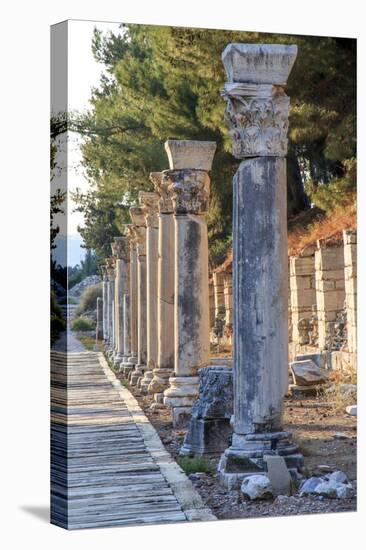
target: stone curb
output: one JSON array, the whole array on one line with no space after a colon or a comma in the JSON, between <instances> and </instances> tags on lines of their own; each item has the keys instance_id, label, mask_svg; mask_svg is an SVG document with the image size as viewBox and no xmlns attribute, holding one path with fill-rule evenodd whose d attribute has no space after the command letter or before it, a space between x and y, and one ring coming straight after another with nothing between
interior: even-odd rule
<instances>
[{"instance_id":1,"label":"stone curb","mask_svg":"<svg viewBox=\"0 0 366 550\"><path fill-rule=\"evenodd\" d=\"M108 379L119 392L120 396L125 403L141 434L147 449L154 461L159 467L162 474L171 488L185 515L188 521L212 521L217 519L210 509L204 505L200 495L194 488L191 482L183 471L166 450L162 443L158 434L140 407L137 401L133 396L121 383L112 371L102 353L98 352L98 357L101 365Z\"/></svg>"}]
</instances>

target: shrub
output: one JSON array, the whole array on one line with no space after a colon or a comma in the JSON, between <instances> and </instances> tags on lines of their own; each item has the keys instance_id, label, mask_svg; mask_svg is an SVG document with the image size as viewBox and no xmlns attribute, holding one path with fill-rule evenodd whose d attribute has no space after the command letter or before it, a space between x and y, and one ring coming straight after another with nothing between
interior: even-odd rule
<instances>
[{"instance_id":1,"label":"shrub","mask_svg":"<svg viewBox=\"0 0 366 550\"><path fill-rule=\"evenodd\" d=\"M50 320L51 338L51 342L54 342L58 337L60 332L66 329L66 324L64 318L63 320L63 315L62 311L57 302L54 292L50 292L50 298L51 304L50 302L51 316Z\"/></svg>"},{"instance_id":2,"label":"shrub","mask_svg":"<svg viewBox=\"0 0 366 550\"><path fill-rule=\"evenodd\" d=\"M92 322L88 319L84 317L77 317L72 321L71 326L71 330L74 331L78 331L83 332L95 330L94 329Z\"/></svg>"},{"instance_id":3,"label":"shrub","mask_svg":"<svg viewBox=\"0 0 366 550\"><path fill-rule=\"evenodd\" d=\"M100 283L98 284L92 285L86 288L82 294L80 298L80 302L78 307L76 311L77 315L84 314L86 311L95 310L96 308L97 297L102 297L102 284Z\"/></svg>"},{"instance_id":4,"label":"shrub","mask_svg":"<svg viewBox=\"0 0 366 550\"><path fill-rule=\"evenodd\" d=\"M176 460L178 464L184 471L187 474L202 472L209 474L213 474L214 470L212 463L206 458L197 456L196 457L186 456L178 456Z\"/></svg>"}]
</instances>

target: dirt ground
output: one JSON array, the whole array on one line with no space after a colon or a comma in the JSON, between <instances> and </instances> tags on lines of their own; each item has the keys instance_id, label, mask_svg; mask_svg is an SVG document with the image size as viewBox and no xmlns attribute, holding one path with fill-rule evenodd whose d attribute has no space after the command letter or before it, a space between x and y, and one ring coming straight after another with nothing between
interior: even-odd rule
<instances>
[{"instance_id":1,"label":"dirt ground","mask_svg":"<svg viewBox=\"0 0 366 550\"><path fill-rule=\"evenodd\" d=\"M289 397L285 399L284 429L290 431L304 456L305 469L304 473L307 478L313 475L321 475L329 471L341 470L346 473L356 492L357 487L356 476L356 454L357 450L356 427L356 418L335 410L327 402L321 402L319 397ZM198 473L189 476L204 501L219 519L227 519L253 517L293 515L352 511L356 511L356 497L349 499L328 499L321 496L300 497L297 492L291 497L281 496L272 501L252 502L244 500L239 491L229 491L220 485L216 474ZM173 429L169 410L165 408L151 411L150 406L153 402L152 397L141 395L140 391L133 387L127 386L136 398L147 416L157 431L165 447L175 459L180 449L186 431ZM214 472L219 459L211 459Z\"/></svg>"}]
</instances>

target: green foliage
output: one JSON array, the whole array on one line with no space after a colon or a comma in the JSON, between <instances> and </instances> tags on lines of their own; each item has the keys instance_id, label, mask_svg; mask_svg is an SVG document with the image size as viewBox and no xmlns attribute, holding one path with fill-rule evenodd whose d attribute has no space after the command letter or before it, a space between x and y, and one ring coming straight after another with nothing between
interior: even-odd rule
<instances>
[{"instance_id":1,"label":"green foliage","mask_svg":"<svg viewBox=\"0 0 366 550\"><path fill-rule=\"evenodd\" d=\"M176 460L178 464L184 471L187 474L202 472L209 474L214 474L214 469L212 463L206 458L197 456L193 457L189 456L177 456Z\"/></svg>"},{"instance_id":2,"label":"green foliage","mask_svg":"<svg viewBox=\"0 0 366 550\"><path fill-rule=\"evenodd\" d=\"M51 339L51 343L55 341L63 330L65 330L66 326L65 320L63 318L63 314L62 310L56 300L55 294L51 290L50 297L50 325Z\"/></svg>"},{"instance_id":3,"label":"green foliage","mask_svg":"<svg viewBox=\"0 0 366 550\"><path fill-rule=\"evenodd\" d=\"M336 208L346 204L356 199L356 162L355 158L353 158L343 162L344 173L342 177L335 177L327 184L317 185L312 181L306 182L305 187L306 191L314 204L323 210L329 213L333 211Z\"/></svg>"},{"instance_id":4,"label":"green foliage","mask_svg":"<svg viewBox=\"0 0 366 550\"><path fill-rule=\"evenodd\" d=\"M95 347L96 343L95 338L85 335L78 335L77 338L83 345L87 351L93 351Z\"/></svg>"},{"instance_id":5,"label":"green foliage","mask_svg":"<svg viewBox=\"0 0 366 550\"><path fill-rule=\"evenodd\" d=\"M76 314L79 315L88 311L95 310L96 306L97 298L102 296L102 285L97 283L96 285L92 285L86 288L82 294L80 298L79 305L76 310Z\"/></svg>"},{"instance_id":6,"label":"green foliage","mask_svg":"<svg viewBox=\"0 0 366 550\"><path fill-rule=\"evenodd\" d=\"M231 156L231 145L223 117L224 103L219 93L226 79L220 55L228 42L296 43L300 49L286 90L291 98L288 168L288 212L290 217L309 206L302 185L310 179L315 186L325 185L342 175L342 162L355 156L355 109L356 41L350 39L270 34L229 31L149 26L129 24L121 27L121 33L104 35L96 30L92 48L96 59L107 67L98 89L93 90L90 111L84 116L74 117L73 128L84 135L83 163L92 186L88 193L77 192L74 197L85 217L85 227L80 230L87 247L93 248L101 259L110 254L109 244L124 223L129 222L128 207L136 201L138 189L152 190L148 173L168 168L164 145L166 139L216 140L217 149L211 174L211 198L208 222L211 258L220 258L220 241L225 241L231 232L232 202L232 176L239 162Z\"/></svg>"},{"instance_id":7,"label":"green foliage","mask_svg":"<svg viewBox=\"0 0 366 550\"><path fill-rule=\"evenodd\" d=\"M84 317L77 317L72 321L71 326L71 330L74 331L86 332L91 331L94 329L92 322L88 319Z\"/></svg>"}]
</instances>

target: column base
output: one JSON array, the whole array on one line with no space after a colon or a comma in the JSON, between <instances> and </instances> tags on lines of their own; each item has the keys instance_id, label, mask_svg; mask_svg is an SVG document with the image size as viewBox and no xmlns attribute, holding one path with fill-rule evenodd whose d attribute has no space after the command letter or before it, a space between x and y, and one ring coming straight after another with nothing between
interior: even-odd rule
<instances>
[{"instance_id":1,"label":"column base","mask_svg":"<svg viewBox=\"0 0 366 550\"><path fill-rule=\"evenodd\" d=\"M145 395L148 393L148 389L152 379L153 379L153 371L149 369L147 369L144 374L144 376L141 381L140 384L140 388L142 393Z\"/></svg>"},{"instance_id":2,"label":"column base","mask_svg":"<svg viewBox=\"0 0 366 550\"><path fill-rule=\"evenodd\" d=\"M138 362L138 357L133 355L131 355L128 359L127 363L133 363L131 364L136 365Z\"/></svg>"},{"instance_id":3,"label":"column base","mask_svg":"<svg viewBox=\"0 0 366 550\"><path fill-rule=\"evenodd\" d=\"M169 388L164 391L164 404L172 409L172 415L173 427L178 427L180 428L187 427L191 416L191 410L193 402L197 399L198 395L199 378L196 376L189 376L185 377L181 376L169 377Z\"/></svg>"},{"instance_id":4,"label":"column base","mask_svg":"<svg viewBox=\"0 0 366 550\"><path fill-rule=\"evenodd\" d=\"M142 364L137 364L134 369L131 373L130 378L130 385L135 386L139 387L139 382L143 377L146 367L146 365Z\"/></svg>"},{"instance_id":5,"label":"column base","mask_svg":"<svg viewBox=\"0 0 366 550\"><path fill-rule=\"evenodd\" d=\"M243 435L233 434L232 444L222 455L218 466L218 470L220 482L229 489L238 488L245 477L256 474L266 473L267 469L265 455L278 455L283 457L290 472L302 468L304 462L303 455L298 452L298 446L291 441L291 433L282 431L281 432L261 433Z\"/></svg>"},{"instance_id":6,"label":"column base","mask_svg":"<svg viewBox=\"0 0 366 550\"><path fill-rule=\"evenodd\" d=\"M128 378L129 375L133 370L135 366L134 364L126 362L122 362L120 366L120 372L123 373L124 378Z\"/></svg>"},{"instance_id":7,"label":"column base","mask_svg":"<svg viewBox=\"0 0 366 550\"><path fill-rule=\"evenodd\" d=\"M115 355L113 357L113 363L115 367L119 367L123 360L123 355L119 353L115 353Z\"/></svg>"},{"instance_id":8,"label":"column base","mask_svg":"<svg viewBox=\"0 0 366 550\"><path fill-rule=\"evenodd\" d=\"M226 418L216 418L212 419L200 418L196 418L192 417L189 425L189 429L186 435L182 446L178 455L193 455L213 457L218 457L224 452L228 445L232 434L232 428L230 424L230 420Z\"/></svg>"},{"instance_id":9,"label":"column base","mask_svg":"<svg viewBox=\"0 0 366 550\"><path fill-rule=\"evenodd\" d=\"M153 378L152 378L148 388L148 394L155 394L164 392L169 386L169 379L174 373L174 368L156 368L152 371L153 373Z\"/></svg>"}]
</instances>

